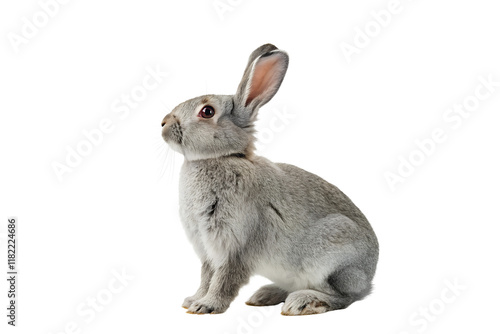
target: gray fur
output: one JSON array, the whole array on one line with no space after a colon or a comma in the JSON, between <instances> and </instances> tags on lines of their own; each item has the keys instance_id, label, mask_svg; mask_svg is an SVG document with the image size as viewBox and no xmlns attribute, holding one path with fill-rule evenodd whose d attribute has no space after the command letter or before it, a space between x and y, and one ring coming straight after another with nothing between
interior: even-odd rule
<instances>
[{"instance_id":1,"label":"gray fur","mask_svg":"<svg viewBox=\"0 0 500 334\"><path fill-rule=\"evenodd\" d=\"M246 302L247 305L254 306L265 306L276 305L282 302L284 302L289 294L289 292L281 288L275 284L269 284L264 286L263 286L253 294L251 298Z\"/></svg>"},{"instance_id":2,"label":"gray fur","mask_svg":"<svg viewBox=\"0 0 500 334\"><path fill-rule=\"evenodd\" d=\"M313 314L344 308L369 294L378 258L378 244L377 239L367 219L343 192L317 176L292 165L271 162L254 154L254 121L259 108L270 100L277 91L285 74L288 64L288 55L269 43L253 51L236 95L205 95L183 102L164 118L162 136L171 147L185 156L180 179L180 216L187 235L203 264L201 284L194 296L186 298L183 305L191 313L220 313L226 310L252 274L259 274L270 279L275 284L261 287L247 303L251 305L272 305L284 301L282 313L288 315ZM215 116L211 118L198 117L199 110L207 104L214 108Z\"/></svg>"}]
</instances>

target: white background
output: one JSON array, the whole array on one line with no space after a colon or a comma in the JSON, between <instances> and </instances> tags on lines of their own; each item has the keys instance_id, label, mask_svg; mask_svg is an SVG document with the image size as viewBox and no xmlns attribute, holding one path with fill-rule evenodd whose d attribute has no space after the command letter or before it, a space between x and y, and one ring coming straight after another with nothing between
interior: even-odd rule
<instances>
[{"instance_id":1,"label":"white background","mask_svg":"<svg viewBox=\"0 0 500 334\"><path fill-rule=\"evenodd\" d=\"M448 109L474 95L480 76L500 81L499 6L490 0L459 1L401 0L399 12L348 60L340 49L343 42L353 45L357 29L374 28L370 12L386 9L390 1L307 1L221 0L229 7L222 14L215 9L213 1L71 1L61 6L48 22L16 49L8 38L22 34L23 26L42 10L37 0L1 2L0 82L1 232L5 238L7 215L19 216L19 316L16 330L5 324L6 280L0 284L2 333L63 333L74 321L80 333L158 333L162 332L213 333L329 332L342 333L457 333L498 331L498 275L499 130L500 86L454 129L443 117ZM269 41L290 54L289 71L277 96L261 110L257 128L267 135L259 152L274 161L288 162L315 173L342 188L367 215L379 237L381 250L374 294L344 310L308 317L282 317L279 308L252 308L243 303L266 279L254 276L224 315L190 316L180 306L184 298L194 293L199 281L199 262L184 234L178 216L177 183L182 156L167 152L160 135L162 118L180 101L207 93L234 94L251 51ZM65 163L68 147L75 149L85 138L83 131L94 129L107 117L115 126L81 163L59 181L52 167L54 162ZM397 172L400 156L407 158L418 149L414 141L429 138L435 128L442 128L447 138L408 176L392 190L384 175ZM168 77L122 120L112 107L116 100L141 85L149 67L168 72ZM110 297L92 321L76 312L90 298ZM133 278L122 291L111 295L107 285L113 281L113 270L126 272ZM5 268L5 242L2 238L2 269ZM454 293L447 285L456 283L461 287Z\"/></svg>"}]
</instances>

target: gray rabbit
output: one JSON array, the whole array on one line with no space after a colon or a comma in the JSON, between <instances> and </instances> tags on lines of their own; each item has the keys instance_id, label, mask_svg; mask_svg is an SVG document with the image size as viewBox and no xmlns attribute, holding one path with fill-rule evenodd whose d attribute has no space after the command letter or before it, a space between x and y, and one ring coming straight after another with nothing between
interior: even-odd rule
<instances>
[{"instance_id":1,"label":"gray rabbit","mask_svg":"<svg viewBox=\"0 0 500 334\"><path fill-rule=\"evenodd\" d=\"M247 302L249 306L275 305L283 302L282 315L317 314L346 307L370 294L378 257L378 241L367 219L348 197L337 188L319 177L292 165L272 162L254 154L254 123L258 110L275 95L286 73L289 59L287 53L270 44L264 44L251 54L241 82L235 95L205 95L191 99L177 106L162 121L162 137L174 150L183 154L185 158L180 175L180 216L186 233L202 263L200 287L194 295L185 299L183 305L191 314L224 313L253 273L261 275L275 283L261 287Z\"/></svg>"}]
</instances>

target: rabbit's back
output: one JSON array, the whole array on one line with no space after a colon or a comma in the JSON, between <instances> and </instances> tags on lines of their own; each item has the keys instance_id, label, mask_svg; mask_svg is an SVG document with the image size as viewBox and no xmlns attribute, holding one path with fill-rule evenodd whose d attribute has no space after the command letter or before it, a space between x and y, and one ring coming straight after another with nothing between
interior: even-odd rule
<instances>
[{"instance_id":1,"label":"rabbit's back","mask_svg":"<svg viewBox=\"0 0 500 334\"><path fill-rule=\"evenodd\" d=\"M274 197L260 196L265 200L260 202L261 213L265 218L262 223L269 232L275 235L269 239L266 255L261 262L257 272L277 283L284 288L291 291L324 284L326 278L337 268L341 268L347 264L362 268L368 282L373 278L378 257L378 241L367 219L345 194L336 187L316 175L289 164L275 164L279 171L272 179L274 183L268 181L262 186L275 189L266 193L274 193Z\"/></svg>"},{"instance_id":2,"label":"rabbit's back","mask_svg":"<svg viewBox=\"0 0 500 334\"><path fill-rule=\"evenodd\" d=\"M283 184L286 190L291 206L286 211L295 211L294 208L299 208L299 210L306 210L310 216L310 220L316 220L333 213L339 213L348 217L357 223L364 226L370 227L366 218L356 205L338 188L315 174L302 169L293 165L282 163L275 164L283 173Z\"/></svg>"}]
</instances>

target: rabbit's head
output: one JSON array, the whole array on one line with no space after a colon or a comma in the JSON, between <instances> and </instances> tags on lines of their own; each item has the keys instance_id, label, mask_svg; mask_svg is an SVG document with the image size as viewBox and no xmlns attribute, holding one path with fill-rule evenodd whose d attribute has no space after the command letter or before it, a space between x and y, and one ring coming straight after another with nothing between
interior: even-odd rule
<instances>
[{"instance_id":1,"label":"rabbit's head","mask_svg":"<svg viewBox=\"0 0 500 334\"><path fill-rule=\"evenodd\" d=\"M162 121L162 137L173 149L181 153L189 160L195 160L213 158L232 155L250 156L253 154L255 137L253 125L259 108L265 104L275 95L285 75L288 65L288 55L271 44L265 44L257 49L251 54L242 79L235 95L206 95L197 97L184 102L173 109Z\"/></svg>"}]
</instances>

